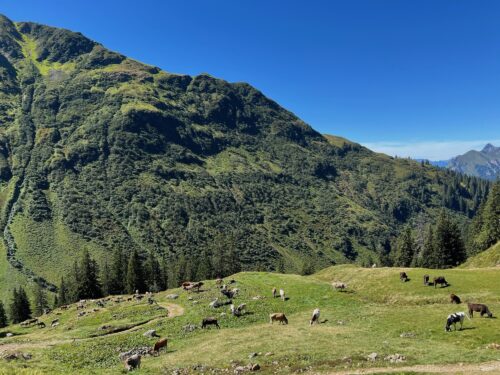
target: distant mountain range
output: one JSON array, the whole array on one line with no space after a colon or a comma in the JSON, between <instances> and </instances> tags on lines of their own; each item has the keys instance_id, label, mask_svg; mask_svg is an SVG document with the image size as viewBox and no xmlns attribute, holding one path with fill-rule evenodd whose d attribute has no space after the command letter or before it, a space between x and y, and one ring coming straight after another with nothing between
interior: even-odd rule
<instances>
[{"instance_id":1,"label":"distant mountain range","mask_svg":"<svg viewBox=\"0 0 500 375\"><path fill-rule=\"evenodd\" d=\"M448 168L457 172L490 180L495 180L500 177L500 147L496 147L491 144L487 144L481 151L471 150L462 155L457 156L449 160L431 161L429 162L433 165L444 168Z\"/></svg>"}]
</instances>

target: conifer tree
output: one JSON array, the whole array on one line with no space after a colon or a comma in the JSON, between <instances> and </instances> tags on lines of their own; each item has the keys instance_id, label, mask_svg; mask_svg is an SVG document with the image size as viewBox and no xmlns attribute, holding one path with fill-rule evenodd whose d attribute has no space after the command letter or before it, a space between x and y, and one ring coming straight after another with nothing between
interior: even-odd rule
<instances>
[{"instance_id":1,"label":"conifer tree","mask_svg":"<svg viewBox=\"0 0 500 375\"><path fill-rule=\"evenodd\" d=\"M429 226L427 231L425 237L424 243L421 255L418 264L420 267L429 268L437 268L438 260L436 259L435 242L435 237L434 232L432 226Z\"/></svg>"},{"instance_id":2,"label":"conifer tree","mask_svg":"<svg viewBox=\"0 0 500 375\"><path fill-rule=\"evenodd\" d=\"M128 262L126 280L126 289L127 293L135 293L137 289L141 293L145 291L145 286L141 263L137 250L134 250L131 254Z\"/></svg>"},{"instance_id":3,"label":"conifer tree","mask_svg":"<svg viewBox=\"0 0 500 375\"><path fill-rule=\"evenodd\" d=\"M36 284L34 292L34 316L38 317L39 316L43 315L44 311L49 308L46 292L43 289L39 284Z\"/></svg>"},{"instance_id":4,"label":"conifer tree","mask_svg":"<svg viewBox=\"0 0 500 375\"><path fill-rule=\"evenodd\" d=\"M415 244L410 227L407 227L403 232L398 242L397 247L395 259L395 265L402 267L409 267L411 264L414 257L415 251Z\"/></svg>"},{"instance_id":5,"label":"conifer tree","mask_svg":"<svg viewBox=\"0 0 500 375\"><path fill-rule=\"evenodd\" d=\"M101 283L101 287L102 295L105 296L109 295L111 290L111 281L110 268L107 261L106 260L104 264L101 268L101 278L100 276Z\"/></svg>"},{"instance_id":6,"label":"conifer tree","mask_svg":"<svg viewBox=\"0 0 500 375\"><path fill-rule=\"evenodd\" d=\"M455 222L451 220L444 210L440 214L436 225L435 242L435 268L448 268L455 267L466 259L465 249L459 228Z\"/></svg>"},{"instance_id":7,"label":"conifer tree","mask_svg":"<svg viewBox=\"0 0 500 375\"><path fill-rule=\"evenodd\" d=\"M77 293L78 299L93 299L98 298L102 296L101 286L98 277L98 270L97 263L91 258L89 253L85 250L79 269L80 274L79 279L77 286Z\"/></svg>"},{"instance_id":8,"label":"conifer tree","mask_svg":"<svg viewBox=\"0 0 500 375\"><path fill-rule=\"evenodd\" d=\"M60 286L58 292L58 306L65 305L66 305L71 302L70 299L69 290L67 285L64 280L64 277L61 277L61 281Z\"/></svg>"},{"instance_id":9,"label":"conifer tree","mask_svg":"<svg viewBox=\"0 0 500 375\"><path fill-rule=\"evenodd\" d=\"M124 278L125 278L128 264L128 262L122 253L121 249L117 248L114 252L110 271L110 294L121 294L125 291L125 287Z\"/></svg>"},{"instance_id":10,"label":"conifer tree","mask_svg":"<svg viewBox=\"0 0 500 375\"><path fill-rule=\"evenodd\" d=\"M10 316L12 323L16 324L28 319L31 318L31 310L29 300L24 289L20 286L19 289L13 289L13 295L10 307Z\"/></svg>"},{"instance_id":11,"label":"conifer tree","mask_svg":"<svg viewBox=\"0 0 500 375\"><path fill-rule=\"evenodd\" d=\"M8 322L4 306L1 300L0 303L0 328L3 328L7 326L8 324Z\"/></svg>"},{"instance_id":12,"label":"conifer tree","mask_svg":"<svg viewBox=\"0 0 500 375\"><path fill-rule=\"evenodd\" d=\"M146 283L147 289L152 292L159 292L162 288L162 274L160 265L155 255L150 251L148 254L148 258L143 267L144 271L144 275Z\"/></svg>"}]
</instances>

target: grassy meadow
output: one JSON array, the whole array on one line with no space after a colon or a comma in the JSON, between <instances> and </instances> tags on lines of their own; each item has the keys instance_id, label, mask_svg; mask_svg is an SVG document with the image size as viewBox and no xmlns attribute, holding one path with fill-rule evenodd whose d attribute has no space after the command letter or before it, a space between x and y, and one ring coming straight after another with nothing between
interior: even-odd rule
<instances>
[{"instance_id":1,"label":"grassy meadow","mask_svg":"<svg viewBox=\"0 0 500 375\"><path fill-rule=\"evenodd\" d=\"M475 317L470 321L466 320L462 331L446 333L444 329L446 316L455 311L466 311L466 305L449 304L449 293L457 293L463 300L487 303L495 316L500 310L500 270L492 268L443 270L406 269L411 281L404 283L399 280L399 268L368 269L351 266L335 266L308 277L270 273L246 272L232 276L242 293L234 299L234 304L246 303L248 314L238 318L230 315L228 305L213 310L207 305L216 297L223 297L213 281L207 281L201 293L171 290L154 295L158 305L149 305L144 301L109 302L105 307L94 313L95 303L87 303L88 316L78 318L75 304L67 310L57 310L41 318L48 325L45 329L11 326L0 330L0 338L7 332L15 333L13 337L0 339L0 353L18 352L31 354L33 359L2 360L1 374L57 374L62 373L83 374L114 374L124 372L118 353L140 346L150 346L156 341L142 336L147 329L155 329L160 336L169 338L169 348L156 357L145 356L138 374L170 373L176 368L187 372L232 372L235 366L258 362L262 373L334 373L338 371L356 371L363 368L407 366L425 364L481 363L500 359L500 350L488 349L487 344L500 343L500 320ZM198 329L186 333L182 328L188 324L200 325L202 317L217 316L221 329ZM425 273L445 276L451 285L444 288L423 285L422 278ZM286 312L290 325L269 324L268 315L273 312ZM321 325L309 326L310 312L318 306L321 310ZM289 299L284 302L271 296L272 287L283 288ZM404 363L390 363L383 358L396 353L406 356ZM330 285L334 280L348 283L347 292L335 291ZM60 321L59 327L50 328L50 322L58 317ZM374 362L366 359L373 351L379 355ZM174 300L166 298L172 292L180 295ZM103 325L112 325L107 330L99 329ZM253 358L249 358L250 353L261 353Z\"/></svg>"}]
</instances>

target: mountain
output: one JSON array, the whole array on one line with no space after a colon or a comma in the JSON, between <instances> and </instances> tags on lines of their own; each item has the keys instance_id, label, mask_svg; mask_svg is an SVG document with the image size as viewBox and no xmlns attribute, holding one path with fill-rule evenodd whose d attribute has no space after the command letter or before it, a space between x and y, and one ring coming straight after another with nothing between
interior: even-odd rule
<instances>
[{"instance_id":1,"label":"mountain","mask_svg":"<svg viewBox=\"0 0 500 375\"><path fill-rule=\"evenodd\" d=\"M488 144L480 151L471 150L464 154L451 159L447 167L454 171L494 181L500 177L500 147L496 147L491 144Z\"/></svg>"},{"instance_id":2,"label":"mountain","mask_svg":"<svg viewBox=\"0 0 500 375\"><path fill-rule=\"evenodd\" d=\"M180 278L201 276L201 267L218 267L213 273L235 266L242 269L301 271L303 266L319 268L334 263L354 261L369 264L390 251L391 240L406 223L432 221L444 206L464 225L487 193L488 183L429 166L376 153L342 138L322 135L247 83L231 83L203 74L195 76L172 74L109 50L78 33L28 22L15 23L2 15L0 22L0 225L4 248L0 260L0 280L6 284L33 279L52 290L86 249L101 264L117 251L126 255L136 249L144 258L150 253L174 265Z\"/></svg>"}]
</instances>

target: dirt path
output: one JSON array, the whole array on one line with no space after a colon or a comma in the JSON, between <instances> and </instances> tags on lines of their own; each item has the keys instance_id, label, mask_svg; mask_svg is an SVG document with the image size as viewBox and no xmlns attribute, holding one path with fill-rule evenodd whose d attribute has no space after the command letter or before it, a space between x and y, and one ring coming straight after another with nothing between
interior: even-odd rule
<instances>
[{"instance_id":1,"label":"dirt path","mask_svg":"<svg viewBox=\"0 0 500 375\"><path fill-rule=\"evenodd\" d=\"M432 365L419 365L396 367L388 367L357 369L327 373L330 375L351 375L374 374L383 374L407 372L424 373L464 374L472 374L493 373L500 374L500 360L496 361L474 364L454 364Z\"/></svg>"},{"instance_id":2,"label":"dirt path","mask_svg":"<svg viewBox=\"0 0 500 375\"><path fill-rule=\"evenodd\" d=\"M126 334L140 330L144 326L153 322L165 318L163 317L157 317L144 322L139 323L128 328L120 331L93 337L70 339L64 339L45 341L36 341L32 342L26 341L25 342L0 344L0 357L5 354L10 352L19 351L26 349L42 348L46 348L58 345L77 342L82 342L90 340L95 340L104 337ZM168 310L168 319L173 318L184 314L184 308L178 304L160 302L158 305Z\"/></svg>"}]
</instances>

